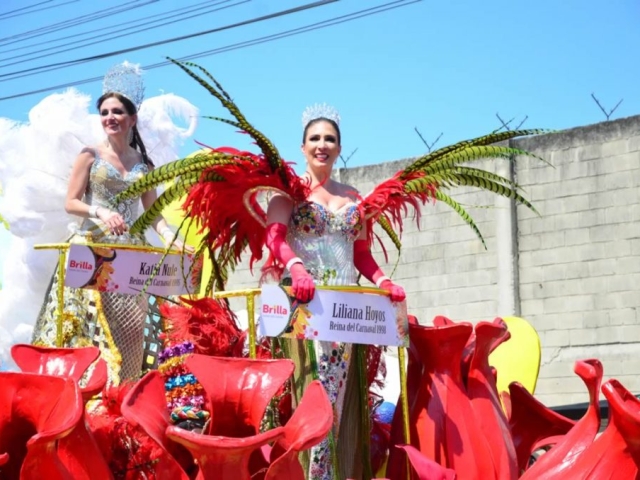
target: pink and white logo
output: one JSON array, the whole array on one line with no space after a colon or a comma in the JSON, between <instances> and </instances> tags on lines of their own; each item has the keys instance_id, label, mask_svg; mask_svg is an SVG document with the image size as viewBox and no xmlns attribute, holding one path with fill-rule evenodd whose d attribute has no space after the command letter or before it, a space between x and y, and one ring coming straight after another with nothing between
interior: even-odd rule
<instances>
[{"instance_id":1,"label":"pink and white logo","mask_svg":"<svg viewBox=\"0 0 640 480\"><path fill-rule=\"evenodd\" d=\"M76 288L80 288L88 283L95 271L95 257L88 247L81 245L71 245L67 254L67 267L66 272L65 285Z\"/></svg>"},{"instance_id":2,"label":"pink and white logo","mask_svg":"<svg viewBox=\"0 0 640 480\"><path fill-rule=\"evenodd\" d=\"M262 306L260 310L260 324L261 334L268 336L277 336L284 332L289 323L291 311L291 306L289 298L285 291L277 285L263 285L261 295Z\"/></svg>"}]
</instances>

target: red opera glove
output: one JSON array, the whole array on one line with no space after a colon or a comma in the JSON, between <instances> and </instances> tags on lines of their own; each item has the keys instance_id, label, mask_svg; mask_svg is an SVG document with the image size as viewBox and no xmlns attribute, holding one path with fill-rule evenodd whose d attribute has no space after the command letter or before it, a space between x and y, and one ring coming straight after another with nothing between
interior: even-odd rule
<instances>
[{"instance_id":1,"label":"red opera glove","mask_svg":"<svg viewBox=\"0 0 640 480\"><path fill-rule=\"evenodd\" d=\"M287 226L281 223L273 223L266 226L266 235L265 244L276 258L290 271L292 280L292 293L301 303L307 303L313 298L315 290L315 285L312 277L305 269L301 259L297 257L295 253L291 248L286 241Z\"/></svg>"},{"instance_id":2,"label":"red opera glove","mask_svg":"<svg viewBox=\"0 0 640 480\"><path fill-rule=\"evenodd\" d=\"M298 259L295 253L291 248L286 241L287 226L281 223L273 223L266 226L265 244L276 258L289 269L291 263Z\"/></svg>"},{"instance_id":3,"label":"red opera glove","mask_svg":"<svg viewBox=\"0 0 640 480\"><path fill-rule=\"evenodd\" d=\"M315 284L312 276L307 272L302 263L295 263L289 267L292 279L292 293L301 303L307 303L313 299L315 291Z\"/></svg>"},{"instance_id":4,"label":"red opera glove","mask_svg":"<svg viewBox=\"0 0 640 480\"><path fill-rule=\"evenodd\" d=\"M393 302L398 302L406 299L406 294L403 288L393 283L389 278L385 276L373 257L366 240L356 240L354 243L354 265L359 272L377 286L382 289L390 293L390 297Z\"/></svg>"},{"instance_id":5,"label":"red opera glove","mask_svg":"<svg viewBox=\"0 0 640 480\"><path fill-rule=\"evenodd\" d=\"M390 279L385 279L380 283L379 288L388 292L389 292L391 301L394 302L400 302L406 299L406 293L402 287L398 285L393 283Z\"/></svg>"}]
</instances>

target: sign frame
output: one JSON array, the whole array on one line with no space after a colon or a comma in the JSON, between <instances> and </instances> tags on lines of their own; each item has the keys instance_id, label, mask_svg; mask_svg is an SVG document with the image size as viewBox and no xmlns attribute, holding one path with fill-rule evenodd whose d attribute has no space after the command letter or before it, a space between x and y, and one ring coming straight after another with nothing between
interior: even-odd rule
<instances>
[{"instance_id":1,"label":"sign frame","mask_svg":"<svg viewBox=\"0 0 640 480\"><path fill-rule=\"evenodd\" d=\"M200 279L198 274L192 270L193 256L176 251L160 251L143 246L126 245L127 249L120 245L98 244L72 244L67 249L65 265L64 285L68 287L92 289L102 292L113 292L126 295L137 295L142 292L160 296L183 295L197 292Z\"/></svg>"},{"instance_id":2,"label":"sign frame","mask_svg":"<svg viewBox=\"0 0 640 480\"><path fill-rule=\"evenodd\" d=\"M262 286L259 326L260 335L274 337L365 344L407 347L409 341L406 302L392 303L386 291L372 288L352 286L342 287L316 287L314 298L307 304L299 303L291 294L291 288L272 284Z\"/></svg>"}]
</instances>

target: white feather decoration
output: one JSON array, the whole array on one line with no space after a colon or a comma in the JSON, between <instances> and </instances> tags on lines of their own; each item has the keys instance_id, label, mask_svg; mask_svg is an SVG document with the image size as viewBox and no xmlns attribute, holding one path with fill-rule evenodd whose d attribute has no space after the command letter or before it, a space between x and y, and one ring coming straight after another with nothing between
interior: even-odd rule
<instances>
[{"instance_id":1,"label":"white feather decoration","mask_svg":"<svg viewBox=\"0 0 640 480\"><path fill-rule=\"evenodd\" d=\"M76 224L78 218L70 216L64 209L68 180L73 163L83 147L96 145L105 139L98 115L90 113L90 97L73 89L47 96L30 111L28 123L21 124L5 118L0 118L0 183L3 193L0 197L0 214L9 223L12 240L8 251L0 253L4 258L3 288L0 292L0 363L3 369L14 367L10 354L11 344L29 342L49 283L57 262L57 251L33 250L35 244L64 242L70 235L70 226ZM178 159L178 146L196 130L198 115L198 109L183 98L170 94L150 98L143 102L138 117L138 127L148 153L156 166ZM186 121L187 127L175 125L174 117Z\"/></svg>"}]
</instances>

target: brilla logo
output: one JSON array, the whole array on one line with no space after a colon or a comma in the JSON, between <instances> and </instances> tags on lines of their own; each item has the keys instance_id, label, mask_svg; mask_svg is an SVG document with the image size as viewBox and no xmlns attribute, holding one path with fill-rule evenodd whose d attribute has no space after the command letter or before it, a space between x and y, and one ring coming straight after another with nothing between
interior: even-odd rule
<instances>
[{"instance_id":1,"label":"brilla logo","mask_svg":"<svg viewBox=\"0 0 640 480\"><path fill-rule=\"evenodd\" d=\"M266 284L262 286L261 298L260 317L259 326L261 335L266 336L278 336L282 334L288 326L292 309L292 305L286 292L280 286L273 284Z\"/></svg>"},{"instance_id":2,"label":"brilla logo","mask_svg":"<svg viewBox=\"0 0 640 480\"><path fill-rule=\"evenodd\" d=\"M270 315L268 314L275 315L288 315L288 309L283 306L278 304L276 305L263 304L262 309L262 313L265 314Z\"/></svg>"},{"instance_id":3,"label":"brilla logo","mask_svg":"<svg viewBox=\"0 0 640 480\"><path fill-rule=\"evenodd\" d=\"M89 271L93 270L93 266L90 262L86 261L77 261L72 259L69 263L69 268L72 269Z\"/></svg>"}]
</instances>

